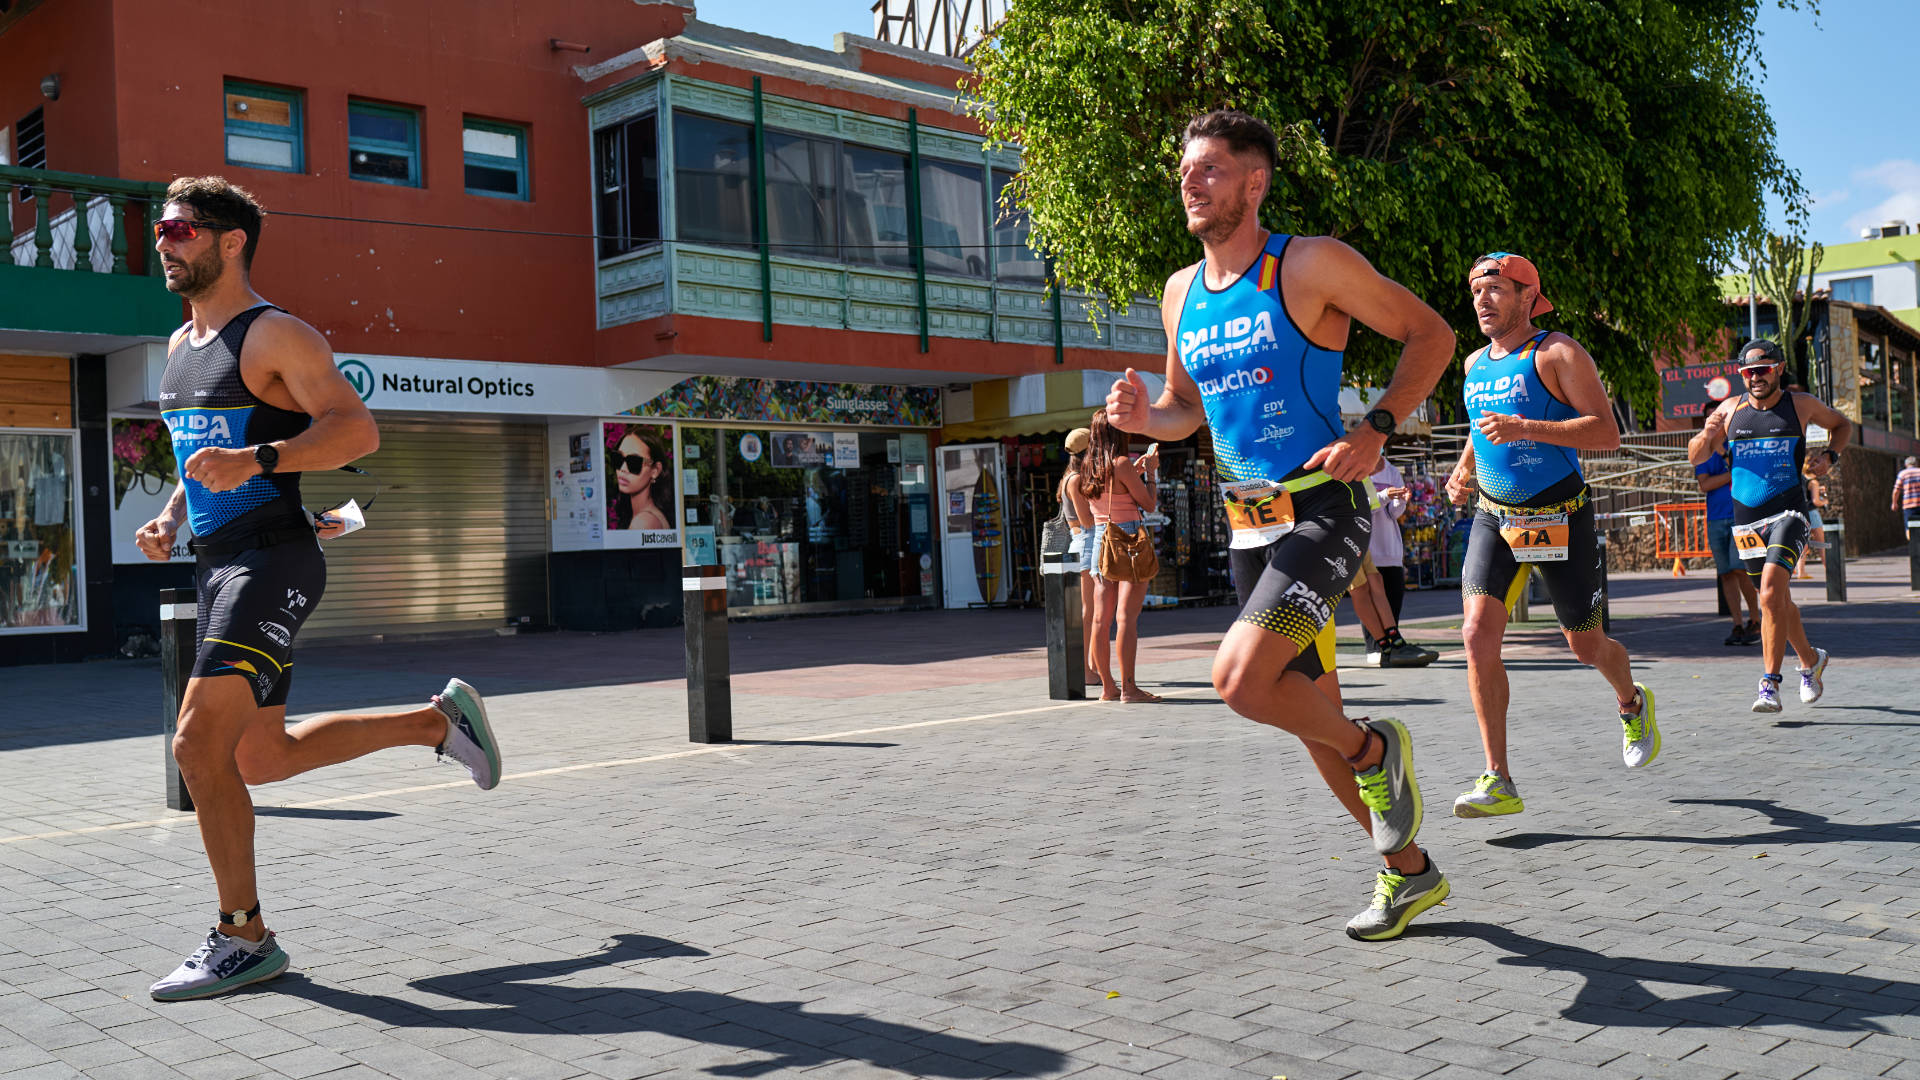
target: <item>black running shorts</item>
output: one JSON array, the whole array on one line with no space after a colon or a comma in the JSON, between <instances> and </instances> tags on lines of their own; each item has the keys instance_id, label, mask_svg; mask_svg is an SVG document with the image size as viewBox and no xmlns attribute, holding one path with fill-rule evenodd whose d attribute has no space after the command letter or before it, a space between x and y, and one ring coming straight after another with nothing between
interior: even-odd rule
<instances>
[{"instance_id":1,"label":"black running shorts","mask_svg":"<svg viewBox=\"0 0 1920 1080\"><path fill-rule=\"evenodd\" d=\"M1363 485L1326 483L1294 496L1295 528L1263 548L1235 548L1230 550L1231 571L1243 610L1238 619L1292 639L1301 652L1287 668L1315 679L1327 669L1313 643L1330 622L1335 604L1345 594L1367 550L1373 521Z\"/></svg>"},{"instance_id":2,"label":"black running shorts","mask_svg":"<svg viewBox=\"0 0 1920 1080\"><path fill-rule=\"evenodd\" d=\"M203 556L196 567L197 613L196 659L190 678L240 675L247 678L259 707L285 706L290 688L292 642L306 619L311 616L325 588L326 565L317 540L304 538L268 547L242 551L216 561Z\"/></svg>"},{"instance_id":3,"label":"black running shorts","mask_svg":"<svg viewBox=\"0 0 1920 1080\"><path fill-rule=\"evenodd\" d=\"M1760 533L1767 549L1764 557L1740 560L1748 575L1757 580L1767 564L1781 565L1791 574L1804 556L1811 535L1811 523L1802 513L1793 512L1778 517ZM1736 530L1750 522L1765 519L1758 512L1736 504L1734 522ZM1738 534L1734 536L1735 555L1739 555Z\"/></svg>"},{"instance_id":4,"label":"black running shorts","mask_svg":"<svg viewBox=\"0 0 1920 1080\"><path fill-rule=\"evenodd\" d=\"M1602 582L1602 554L1598 541L1592 501L1586 501L1568 516L1567 559L1532 563L1540 571L1561 628L1576 632L1599 629L1605 592ZM1484 508L1476 511L1462 568L1462 594L1494 596L1511 605L1510 592L1517 586L1520 566L1502 533L1500 517Z\"/></svg>"}]
</instances>

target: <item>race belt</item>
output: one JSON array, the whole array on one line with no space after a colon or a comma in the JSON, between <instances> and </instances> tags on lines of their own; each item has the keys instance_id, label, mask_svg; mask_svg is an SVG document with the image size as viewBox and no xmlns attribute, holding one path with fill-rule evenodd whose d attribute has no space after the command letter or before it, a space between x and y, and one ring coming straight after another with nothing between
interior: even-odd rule
<instances>
[{"instance_id":1,"label":"race belt","mask_svg":"<svg viewBox=\"0 0 1920 1080\"><path fill-rule=\"evenodd\" d=\"M1325 471L1316 471L1293 479L1275 482L1262 479L1223 482L1221 488L1224 506L1232 534L1229 546L1236 549L1264 547L1292 531L1296 524L1292 495L1334 481ZM1380 505L1371 480L1363 480L1370 508Z\"/></svg>"},{"instance_id":2,"label":"race belt","mask_svg":"<svg viewBox=\"0 0 1920 1080\"><path fill-rule=\"evenodd\" d=\"M1499 532L1517 562L1527 563L1564 561L1568 559L1570 530L1569 517L1587 504L1590 496L1584 491L1572 499L1544 507L1513 507L1498 503L1483 496L1479 508L1499 518Z\"/></svg>"},{"instance_id":3,"label":"race belt","mask_svg":"<svg viewBox=\"0 0 1920 1080\"><path fill-rule=\"evenodd\" d=\"M1797 510L1785 510L1758 521L1733 526L1732 535L1738 557L1743 560L1763 559L1768 551L1768 536L1777 524L1787 518L1797 518L1810 528L1810 523L1804 514Z\"/></svg>"}]
</instances>

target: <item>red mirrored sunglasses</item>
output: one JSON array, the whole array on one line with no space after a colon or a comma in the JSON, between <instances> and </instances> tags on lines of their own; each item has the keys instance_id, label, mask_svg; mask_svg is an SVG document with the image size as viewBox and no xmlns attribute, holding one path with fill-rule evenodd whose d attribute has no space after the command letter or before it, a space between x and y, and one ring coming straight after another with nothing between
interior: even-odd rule
<instances>
[{"instance_id":1,"label":"red mirrored sunglasses","mask_svg":"<svg viewBox=\"0 0 1920 1080\"><path fill-rule=\"evenodd\" d=\"M233 227L189 219L164 219L154 222L153 229L155 239L177 242L190 241L197 238L201 229L211 232L230 231Z\"/></svg>"}]
</instances>

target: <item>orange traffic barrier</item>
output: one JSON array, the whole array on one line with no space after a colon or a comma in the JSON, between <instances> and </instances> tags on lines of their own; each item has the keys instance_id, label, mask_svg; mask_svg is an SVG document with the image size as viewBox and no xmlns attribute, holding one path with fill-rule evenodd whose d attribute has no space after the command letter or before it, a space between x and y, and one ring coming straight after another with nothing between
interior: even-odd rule
<instances>
[{"instance_id":1,"label":"orange traffic barrier","mask_svg":"<svg viewBox=\"0 0 1920 1080\"><path fill-rule=\"evenodd\" d=\"M1706 502L1695 502L1657 504L1653 507L1658 526L1656 559L1673 559L1673 576L1684 576L1685 571L1682 560L1689 558L1707 558L1712 556L1707 533Z\"/></svg>"}]
</instances>

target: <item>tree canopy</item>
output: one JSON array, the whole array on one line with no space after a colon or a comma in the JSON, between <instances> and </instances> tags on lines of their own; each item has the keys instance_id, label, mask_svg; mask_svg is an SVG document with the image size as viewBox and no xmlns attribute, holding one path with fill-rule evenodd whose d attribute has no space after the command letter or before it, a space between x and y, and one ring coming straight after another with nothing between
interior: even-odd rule
<instances>
[{"instance_id":1,"label":"tree canopy","mask_svg":"<svg viewBox=\"0 0 1920 1080\"><path fill-rule=\"evenodd\" d=\"M1762 225L1769 193L1794 206L1805 200L1798 176L1776 154L1774 126L1755 84L1761 65L1754 0L1019 0L975 59L980 116L991 138L1021 147L1024 165L1008 197L1031 214L1036 245L1054 260L1060 283L1112 298L1159 295L1168 273L1199 258L1199 243L1186 233L1175 181L1180 132L1189 117L1215 108L1238 107L1271 123L1283 153L1261 220L1276 232L1337 235L1443 313L1469 348L1479 339L1464 279L1474 257L1496 249L1524 253L1541 268L1545 293L1559 309L1540 325L1569 332L1594 354L1613 389L1645 409L1658 399L1649 350L1678 340L1682 326L1718 326L1725 320L1715 277ZM1349 379L1385 382L1398 347L1358 330L1349 349Z\"/></svg>"}]
</instances>

